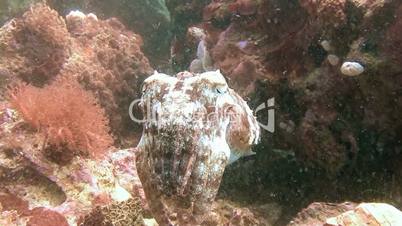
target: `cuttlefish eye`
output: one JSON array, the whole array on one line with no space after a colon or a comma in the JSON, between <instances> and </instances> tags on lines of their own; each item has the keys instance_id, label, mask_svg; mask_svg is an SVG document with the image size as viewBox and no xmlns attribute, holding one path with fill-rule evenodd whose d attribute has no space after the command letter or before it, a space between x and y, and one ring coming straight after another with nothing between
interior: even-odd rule
<instances>
[{"instance_id":1,"label":"cuttlefish eye","mask_svg":"<svg viewBox=\"0 0 402 226\"><path fill-rule=\"evenodd\" d=\"M221 87L216 87L216 92L220 94L225 94L227 92L228 88L227 86L219 86Z\"/></svg>"}]
</instances>

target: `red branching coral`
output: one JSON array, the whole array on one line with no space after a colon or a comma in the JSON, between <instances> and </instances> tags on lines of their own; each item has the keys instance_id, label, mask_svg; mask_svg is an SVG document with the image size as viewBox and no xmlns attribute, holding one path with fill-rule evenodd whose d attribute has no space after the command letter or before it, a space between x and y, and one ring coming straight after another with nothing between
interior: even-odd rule
<instances>
[{"instance_id":1,"label":"red branching coral","mask_svg":"<svg viewBox=\"0 0 402 226\"><path fill-rule=\"evenodd\" d=\"M112 144L113 140L109 133L108 121L102 108L96 103L96 99L88 92L82 89L77 81L72 79L60 78L43 88L39 88L28 85L20 84L10 91L10 102L21 114L25 121L44 134L47 139L47 143L52 149L61 147L63 151L67 151L76 154L90 155L92 157L101 157Z\"/></svg>"}]
</instances>

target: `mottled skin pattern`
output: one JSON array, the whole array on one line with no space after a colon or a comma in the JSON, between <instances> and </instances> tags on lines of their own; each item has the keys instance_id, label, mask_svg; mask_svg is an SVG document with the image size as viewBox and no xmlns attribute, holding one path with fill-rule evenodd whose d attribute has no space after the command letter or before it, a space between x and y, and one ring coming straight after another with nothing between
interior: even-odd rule
<instances>
[{"instance_id":1,"label":"mottled skin pattern","mask_svg":"<svg viewBox=\"0 0 402 226\"><path fill-rule=\"evenodd\" d=\"M259 128L251 110L238 94L228 88L226 81L219 71L215 71L195 75L188 72L183 72L174 77L156 72L144 81L141 105L144 115L147 119L144 124L143 135L138 146L137 165L138 173L144 189L151 210L160 225L199 225L205 220L218 190L225 167L229 162L249 153L250 146L259 140Z\"/></svg>"}]
</instances>

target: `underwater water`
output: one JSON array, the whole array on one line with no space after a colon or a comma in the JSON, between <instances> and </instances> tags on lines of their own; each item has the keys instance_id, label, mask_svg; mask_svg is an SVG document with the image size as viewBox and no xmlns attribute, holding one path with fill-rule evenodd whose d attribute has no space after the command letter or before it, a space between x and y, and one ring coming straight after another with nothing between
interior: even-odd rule
<instances>
[{"instance_id":1,"label":"underwater water","mask_svg":"<svg viewBox=\"0 0 402 226\"><path fill-rule=\"evenodd\" d=\"M148 225L297 226L402 225L402 2L397 0L151 0L45 0L0 0L0 226L115 226Z\"/></svg>"}]
</instances>

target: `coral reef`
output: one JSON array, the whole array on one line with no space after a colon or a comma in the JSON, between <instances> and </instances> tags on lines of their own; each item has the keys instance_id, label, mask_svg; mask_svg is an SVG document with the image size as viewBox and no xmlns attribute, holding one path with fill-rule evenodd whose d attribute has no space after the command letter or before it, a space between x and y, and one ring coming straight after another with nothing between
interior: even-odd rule
<instances>
[{"instance_id":1,"label":"coral reef","mask_svg":"<svg viewBox=\"0 0 402 226\"><path fill-rule=\"evenodd\" d=\"M42 4L36 4L20 18L14 19L0 29L0 72L7 78L6 83L20 79L36 86L42 86L48 83L57 76L64 77L75 77L85 89L90 90L104 109L110 121L110 126L116 135L132 129L135 125L130 119L127 113L129 104L140 96L140 86L144 77L152 71L146 58L141 51L142 41L141 37L129 31L116 19L100 20L93 14L84 15L77 12L71 13L65 20L59 16L57 12Z\"/></svg>"},{"instance_id":2,"label":"coral reef","mask_svg":"<svg viewBox=\"0 0 402 226\"><path fill-rule=\"evenodd\" d=\"M154 214L159 222L194 224L202 221L207 225L345 225L344 220L362 220L379 223L397 221L400 214L395 208L380 203L389 203L398 208L402 207L401 120L402 100L401 1L375 0L257 0L220 0L96 1L92 0L48 1L56 11L42 3L27 7L27 3L40 0L0 1L0 22L8 21L0 30L0 225L119 225L118 221L142 224L149 221L140 218ZM81 87L70 100L77 104L81 88L92 93L91 103L97 102L105 111L117 146L134 146L141 133L126 113L131 102L143 95L142 111L156 117L157 122L147 122L140 145L136 148L104 153L99 159L85 158L91 151L79 154L67 151L68 164L58 164L48 155L59 150L52 145L42 148L47 133L58 139L70 135L62 130L54 133L31 125L23 110L16 105L12 108L5 100L6 87L15 82L26 82L20 88L42 93L61 79L77 80ZM260 123L270 121L275 111L275 132L261 131L261 142L250 151L250 144L260 135L249 106L255 110ZM141 83L152 71L147 56L155 68L170 74L187 69L199 73L218 68L221 73L207 72L215 77L184 72L172 77L158 73L146 80L142 94ZM233 114L212 114L202 118L203 113L213 113L229 103L241 106L224 108ZM197 108L200 120L190 121L191 112ZM394 217L390 219L379 219L378 215ZM35 114L47 113L41 107ZM91 121L78 121L82 127ZM145 101L150 96L154 105ZM25 14L20 10L29 8Z\"/></svg>"},{"instance_id":3,"label":"coral reef","mask_svg":"<svg viewBox=\"0 0 402 226\"><path fill-rule=\"evenodd\" d=\"M78 156L74 156L68 165L61 166L48 159L42 149L43 134L27 129L25 123L16 117L8 117L0 126L0 189L1 193L0 198L1 205L5 211L17 211L16 218L12 218L12 223L24 220L32 221L32 225L44 223L39 217L46 215L59 219L65 218L69 225L75 225L79 219L87 215L98 206L106 206L114 202L119 202L141 199L141 209L145 203L142 189L135 169L135 153L134 149L121 150L106 154L102 159L95 160ZM35 209L44 207L46 210ZM60 219L59 225L63 223ZM33 214L38 217L33 218Z\"/></svg>"},{"instance_id":4,"label":"coral reef","mask_svg":"<svg viewBox=\"0 0 402 226\"><path fill-rule=\"evenodd\" d=\"M262 142L255 147L256 156L228 167L223 178L220 195L241 202L275 201L299 209L318 199L330 202L349 200L360 202L369 200L392 203L400 209L401 205L400 187L401 127L400 120L396 116L402 109L400 98L401 76L399 36L401 2L395 1L278 1L274 0L254 1L257 6L243 11L238 9L240 0L212 1L204 10L204 22L195 26L204 28L205 33L206 49L210 54L215 68L219 68L227 78L229 86L235 89L255 109L270 98L275 98L275 134L262 130ZM341 70L343 62L359 63L358 76L344 76ZM277 225L285 225L297 213L286 208ZM259 122L266 122L268 117L266 110L257 112ZM325 196L313 194L325 191Z\"/></svg>"},{"instance_id":5,"label":"coral reef","mask_svg":"<svg viewBox=\"0 0 402 226\"><path fill-rule=\"evenodd\" d=\"M317 20L314 22L323 24L327 26L333 26L337 27L345 23L347 18L345 10L346 6L346 0L334 0L326 1L304 0L300 0L299 2L302 7L308 12L312 19Z\"/></svg>"},{"instance_id":6,"label":"coral reef","mask_svg":"<svg viewBox=\"0 0 402 226\"><path fill-rule=\"evenodd\" d=\"M101 20L94 14L85 14L75 11L68 15L65 20L44 4L35 4L20 18L13 19L2 27L0 31L1 46L0 59L1 85L0 124L0 191L3 196L0 200L2 208L1 221L8 225L75 225L79 219L85 216L98 205L108 205L112 202L124 202L132 197L141 198L141 207L146 205L143 192L135 168L135 155L133 149L116 151L112 153L106 152L113 143L113 139L108 133L108 120L115 135L121 134L133 125L127 113L128 105L140 95L140 86L144 77L151 71L148 61L140 49L142 42L141 37L127 30L117 19ZM4 90L11 83L13 88L7 93L11 104L3 101L6 96ZM12 209L9 200L4 197L12 197L13 203L22 204ZM120 136L118 142L124 142L124 138Z\"/></svg>"},{"instance_id":7,"label":"coral reef","mask_svg":"<svg viewBox=\"0 0 402 226\"><path fill-rule=\"evenodd\" d=\"M13 88L10 92L10 103L22 116L24 120L37 130L43 134L45 138L43 148L50 151L49 157L57 162L62 163L71 160L72 156L78 154L95 158L101 158L104 154L113 144L113 140L109 133L108 121L102 108L97 104L96 99L92 96L90 92L83 90L78 82L72 78L65 78L61 77L43 88L38 88L30 85L20 84Z\"/></svg>"},{"instance_id":8,"label":"coral reef","mask_svg":"<svg viewBox=\"0 0 402 226\"><path fill-rule=\"evenodd\" d=\"M56 11L52 10L46 6L38 3L29 10L20 18L11 20L0 29L0 38L1 42L0 49L1 54L0 61L0 67L4 72L20 78L25 81L40 86L44 85L48 80L56 76L60 70L64 62L69 56L69 48L70 36L67 30L64 20L60 17Z\"/></svg>"},{"instance_id":9,"label":"coral reef","mask_svg":"<svg viewBox=\"0 0 402 226\"><path fill-rule=\"evenodd\" d=\"M376 109L389 109L387 103L390 98L395 100L399 82L396 76L402 72L395 60L399 50L396 30L399 23L399 16L389 17L385 15L398 15L400 3L383 1L297 1L285 2L272 0L254 2L257 6L245 7L244 12L239 9L241 1L213 1L205 8L204 13L207 49L210 53L215 68L219 68L228 78L229 84L244 97L252 98L251 105L257 106L268 98L275 97L276 103L276 120L281 127L272 135L264 133L267 138L265 145L273 148L286 150L291 147L298 159L309 165L321 167L332 173L338 172L346 165L353 165L357 159L365 161L375 148L367 149L368 133L380 136L385 121L395 120L394 114L400 109L401 104L395 104L386 116ZM383 138L389 141L398 139L399 123L393 127L392 138ZM398 148L394 145L385 156L398 156ZM342 73L353 75L359 74L359 79L342 78ZM353 62L352 68L342 64L338 62ZM368 121L377 121L383 119L381 123L374 125ZM262 121L266 120L266 116L260 115ZM261 155L269 155L266 150ZM374 82L381 85L373 87ZM291 130L287 129L289 125L293 125ZM383 100L381 103L372 100ZM347 96L355 98L348 100Z\"/></svg>"},{"instance_id":10,"label":"coral reef","mask_svg":"<svg viewBox=\"0 0 402 226\"><path fill-rule=\"evenodd\" d=\"M60 13L64 15L68 14L71 9L79 9L82 11L93 13L100 15L104 18L114 17L119 19L125 26L146 38L144 44L144 51L155 66L167 60L169 56L169 46L172 38L171 29L171 23L172 21L170 13L166 5L165 0L160 0L150 1L146 0L128 1L123 0L113 1L79 0L74 1L64 0L48 0L48 4Z\"/></svg>"},{"instance_id":11,"label":"coral reef","mask_svg":"<svg viewBox=\"0 0 402 226\"><path fill-rule=\"evenodd\" d=\"M84 218L83 222L77 225L84 226L118 226L139 225L143 225L142 211L141 201L137 198L138 199L133 198L123 202L113 202L104 207L98 206L88 215Z\"/></svg>"},{"instance_id":12,"label":"coral reef","mask_svg":"<svg viewBox=\"0 0 402 226\"><path fill-rule=\"evenodd\" d=\"M67 16L66 21L67 27L75 41L73 45L72 55L64 64L60 75L66 77L75 77L87 90L91 90L108 115L113 132L117 134L132 130L136 126L129 117L128 108L131 102L140 97L140 87L143 80L152 70L149 65L148 61L141 51L142 40L140 36L126 30L124 26L117 20L113 18L103 21L98 19L92 14L77 16L72 13Z\"/></svg>"},{"instance_id":13,"label":"coral reef","mask_svg":"<svg viewBox=\"0 0 402 226\"><path fill-rule=\"evenodd\" d=\"M229 89L224 78L218 70L195 75L188 72L183 72L174 77L156 72L144 81L143 94L141 104L144 114L150 117L145 120L143 135L138 146L137 167L151 211L159 224L170 224L176 220L180 225L189 224L200 224L209 218L208 213L218 190L223 172L227 164L248 153L251 145L258 142L259 136L259 128L257 122L247 104L233 90ZM176 215L175 219L171 218L172 214Z\"/></svg>"}]
</instances>

